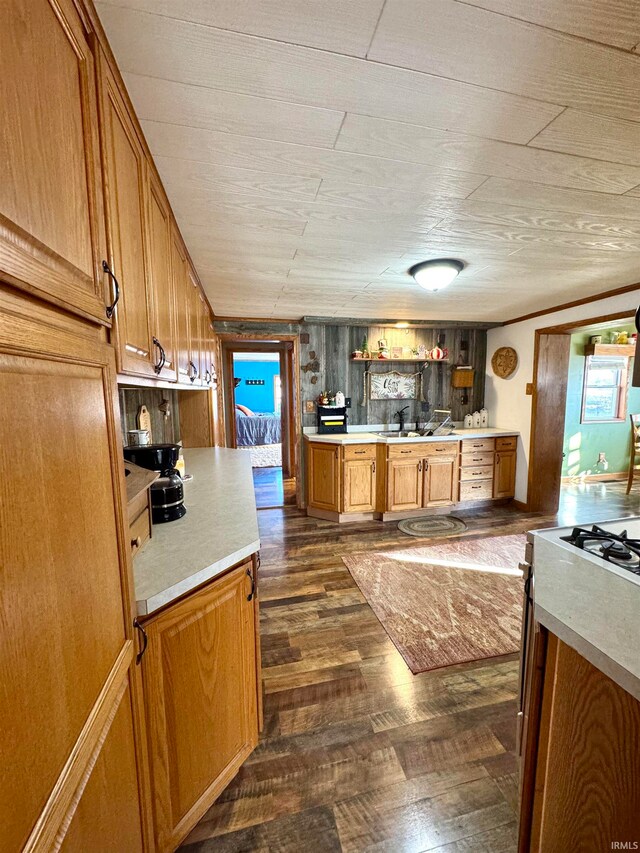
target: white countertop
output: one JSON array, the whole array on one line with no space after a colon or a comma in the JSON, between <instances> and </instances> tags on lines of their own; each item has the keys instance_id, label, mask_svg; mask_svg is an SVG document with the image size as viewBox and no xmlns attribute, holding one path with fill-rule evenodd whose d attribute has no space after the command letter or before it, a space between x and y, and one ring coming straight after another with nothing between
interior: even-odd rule
<instances>
[{"instance_id":1,"label":"white countertop","mask_svg":"<svg viewBox=\"0 0 640 853\"><path fill-rule=\"evenodd\" d=\"M562 541L560 537L571 533L572 527L533 531L535 618L623 688L640 700L640 576ZM617 533L627 528L631 537L640 536L640 519L627 519L595 522L600 526Z\"/></svg>"},{"instance_id":2,"label":"white countertop","mask_svg":"<svg viewBox=\"0 0 640 853\"><path fill-rule=\"evenodd\" d=\"M242 451L222 448L184 449L186 472L194 477L184 484L186 515L176 521L153 525L152 538L134 558L133 567L135 591L138 615L148 615L209 580L259 550L260 544L250 455Z\"/></svg>"},{"instance_id":3,"label":"white countertop","mask_svg":"<svg viewBox=\"0 0 640 853\"><path fill-rule=\"evenodd\" d=\"M387 444L435 442L448 441L459 441L463 439L473 439L490 438L502 436L516 436L520 434L517 430L513 430L484 427L486 428L457 429L451 434L447 436L384 437L374 432L353 432L334 434L305 433L304 437L307 441L332 443L341 445L352 444L360 444L383 443Z\"/></svg>"}]
</instances>

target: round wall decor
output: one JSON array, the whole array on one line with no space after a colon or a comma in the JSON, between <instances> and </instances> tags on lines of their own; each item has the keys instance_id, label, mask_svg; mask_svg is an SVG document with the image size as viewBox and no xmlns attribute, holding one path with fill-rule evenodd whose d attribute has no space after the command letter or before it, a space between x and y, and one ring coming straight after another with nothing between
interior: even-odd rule
<instances>
[{"instance_id":1,"label":"round wall decor","mask_svg":"<svg viewBox=\"0 0 640 853\"><path fill-rule=\"evenodd\" d=\"M500 347L494 352L491 362L493 371L499 378L506 378L513 374L517 367L518 363L518 356L516 351L511 347Z\"/></svg>"}]
</instances>

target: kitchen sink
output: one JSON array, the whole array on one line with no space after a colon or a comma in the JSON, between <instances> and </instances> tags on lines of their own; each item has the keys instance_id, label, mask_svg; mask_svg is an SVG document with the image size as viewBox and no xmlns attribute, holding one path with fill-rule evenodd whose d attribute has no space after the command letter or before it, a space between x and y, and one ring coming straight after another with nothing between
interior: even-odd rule
<instances>
[{"instance_id":1,"label":"kitchen sink","mask_svg":"<svg viewBox=\"0 0 640 853\"><path fill-rule=\"evenodd\" d=\"M432 431L426 431L422 430L418 431L406 431L391 430L387 431L381 431L374 433L379 436L386 438L431 437L444 437L448 435L458 435L456 429L451 432L444 433L440 436L434 435Z\"/></svg>"}]
</instances>

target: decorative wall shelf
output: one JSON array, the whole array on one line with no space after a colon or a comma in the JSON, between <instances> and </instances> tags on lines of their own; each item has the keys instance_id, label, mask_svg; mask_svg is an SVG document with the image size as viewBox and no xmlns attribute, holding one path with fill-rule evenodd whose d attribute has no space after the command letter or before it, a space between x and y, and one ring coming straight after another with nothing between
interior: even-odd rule
<instances>
[{"instance_id":1,"label":"decorative wall shelf","mask_svg":"<svg viewBox=\"0 0 640 853\"><path fill-rule=\"evenodd\" d=\"M603 356L635 357L636 348L635 344L607 344L601 343L599 344L586 344L584 348L584 356L591 356L596 355Z\"/></svg>"},{"instance_id":2,"label":"decorative wall shelf","mask_svg":"<svg viewBox=\"0 0 640 853\"><path fill-rule=\"evenodd\" d=\"M410 358L395 359L387 358L382 359L378 358L372 358L368 359L362 358L355 358L351 357L351 362L374 363L390 363L395 364L400 363L423 364L427 363L446 364L450 363L448 359Z\"/></svg>"}]
</instances>

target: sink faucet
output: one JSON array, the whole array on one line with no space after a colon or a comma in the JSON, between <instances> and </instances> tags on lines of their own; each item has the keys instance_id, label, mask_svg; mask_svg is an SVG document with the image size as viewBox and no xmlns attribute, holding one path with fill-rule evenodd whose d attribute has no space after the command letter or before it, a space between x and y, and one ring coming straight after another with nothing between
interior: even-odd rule
<instances>
[{"instance_id":1,"label":"sink faucet","mask_svg":"<svg viewBox=\"0 0 640 853\"><path fill-rule=\"evenodd\" d=\"M399 419L399 430L400 432L404 431L405 421L405 412L410 408L408 405L396 412L393 416Z\"/></svg>"}]
</instances>

